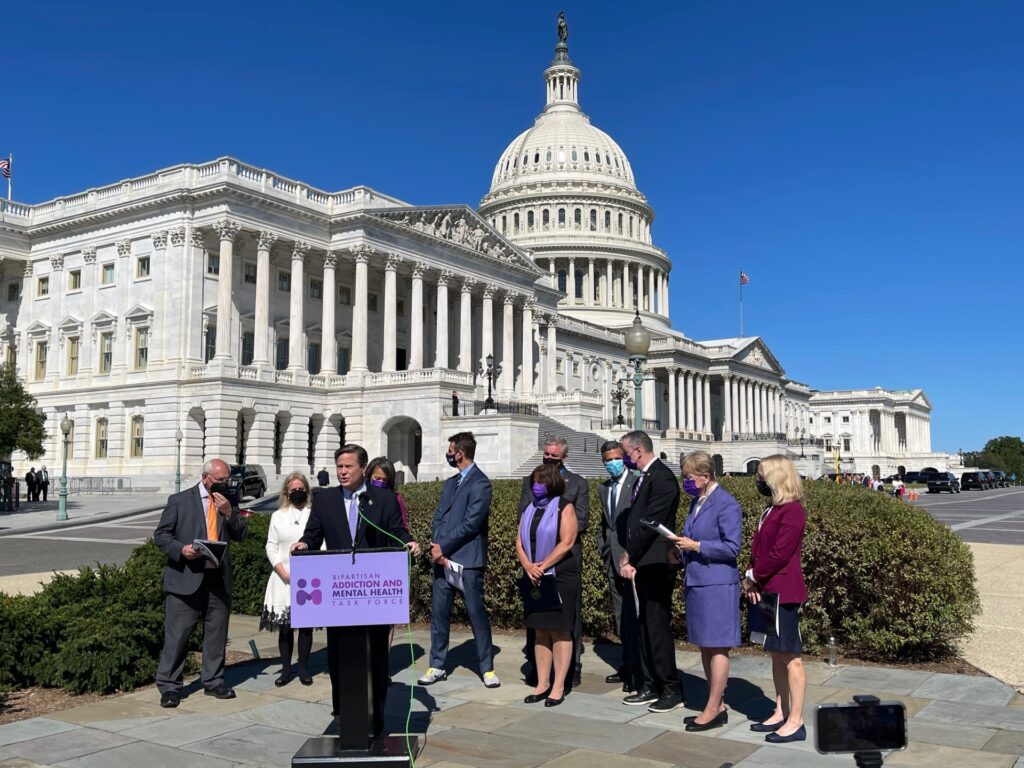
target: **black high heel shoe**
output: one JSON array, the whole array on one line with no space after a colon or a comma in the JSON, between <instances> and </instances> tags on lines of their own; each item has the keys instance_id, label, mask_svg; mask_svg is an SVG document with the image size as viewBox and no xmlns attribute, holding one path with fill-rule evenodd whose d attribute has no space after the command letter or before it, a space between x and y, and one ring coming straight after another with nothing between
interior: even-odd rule
<instances>
[{"instance_id":1,"label":"black high heel shoe","mask_svg":"<svg viewBox=\"0 0 1024 768\"><path fill-rule=\"evenodd\" d=\"M547 690L540 694L530 694L524 698L524 703L531 704L538 703L543 700L546 700L551 690L550 686Z\"/></svg>"}]
</instances>

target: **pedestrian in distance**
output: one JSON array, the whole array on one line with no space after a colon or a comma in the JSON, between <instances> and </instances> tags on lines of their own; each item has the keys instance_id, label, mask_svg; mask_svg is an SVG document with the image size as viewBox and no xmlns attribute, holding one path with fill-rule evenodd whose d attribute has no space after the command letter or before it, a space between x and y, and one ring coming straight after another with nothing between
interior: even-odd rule
<instances>
[{"instance_id":1,"label":"pedestrian in distance","mask_svg":"<svg viewBox=\"0 0 1024 768\"><path fill-rule=\"evenodd\" d=\"M36 475L35 468L32 466L25 476L26 488L26 500L30 502L36 500L37 490Z\"/></svg>"},{"instance_id":2,"label":"pedestrian in distance","mask_svg":"<svg viewBox=\"0 0 1024 768\"><path fill-rule=\"evenodd\" d=\"M47 501L48 491L50 483L50 479L48 471L44 464L37 475L37 486L39 490L37 493L41 492L43 502Z\"/></svg>"}]
</instances>

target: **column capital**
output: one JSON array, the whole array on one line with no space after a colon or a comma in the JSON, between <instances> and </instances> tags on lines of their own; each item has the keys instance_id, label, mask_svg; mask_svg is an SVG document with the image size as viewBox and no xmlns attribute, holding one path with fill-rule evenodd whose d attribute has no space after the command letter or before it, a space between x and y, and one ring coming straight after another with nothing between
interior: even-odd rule
<instances>
[{"instance_id":1,"label":"column capital","mask_svg":"<svg viewBox=\"0 0 1024 768\"><path fill-rule=\"evenodd\" d=\"M150 234L154 250L162 250L166 248L168 240L168 230L160 230Z\"/></svg>"},{"instance_id":2,"label":"column capital","mask_svg":"<svg viewBox=\"0 0 1024 768\"><path fill-rule=\"evenodd\" d=\"M224 218L214 223L213 227L222 241L227 240L233 242L241 228L240 224L227 218Z\"/></svg>"},{"instance_id":3,"label":"column capital","mask_svg":"<svg viewBox=\"0 0 1024 768\"><path fill-rule=\"evenodd\" d=\"M291 259L294 261L304 261L305 258L309 251L311 246L307 243L303 241L296 241L293 246Z\"/></svg>"},{"instance_id":4,"label":"column capital","mask_svg":"<svg viewBox=\"0 0 1024 768\"><path fill-rule=\"evenodd\" d=\"M735 379L736 377L735 375L729 372L727 372L722 374L724 381L728 383Z\"/></svg>"},{"instance_id":5,"label":"column capital","mask_svg":"<svg viewBox=\"0 0 1024 768\"><path fill-rule=\"evenodd\" d=\"M124 239L116 242L117 253L120 258L128 257L131 253L131 244L130 240Z\"/></svg>"},{"instance_id":6,"label":"column capital","mask_svg":"<svg viewBox=\"0 0 1024 768\"><path fill-rule=\"evenodd\" d=\"M368 263L370 256L376 252L374 249L363 244L358 244L351 247L350 250L356 263Z\"/></svg>"},{"instance_id":7,"label":"column capital","mask_svg":"<svg viewBox=\"0 0 1024 768\"><path fill-rule=\"evenodd\" d=\"M401 255L394 253L386 253L385 270L389 272L395 272L404 259Z\"/></svg>"},{"instance_id":8,"label":"column capital","mask_svg":"<svg viewBox=\"0 0 1024 768\"><path fill-rule=\"evenodd\" d=\"M544 314L544 320L546 325L553 328L557 327L559 318L557 314L551 313L553 314Z\"/></svg>"},{"instance_id":9,"label":"column capital","mask_svg":"<svg viewBox=\"0 0 1024 768\"><path fill-rule=\"evenodd\" d=\"M415 279L422 279L424 275L428 270L428 266L423 262L417 261L412 264L412 277Z\"/></svg>"},{"instance_id":10,"label":"column capital","mask_svg":"<svg viewBox=\"0 0 1024 768\"><path fill-rule=\"evenodd\" d=\"M666 372L670 375L674 375L680 370L677 366L673 365L669 365L665 367Z\"/></svg>"},{"instance_id":11,"label":"column capital","mask_svg":"<svg viewBox=\"0 0 1024 768\"><path fill-rule=\"evenodd\" d=\"M515 301L519 298L519 294L517 291L505 289L504 291L503 302L506 305L514 305Z\"/></svg>"},{"instance_id":12,"label":"column capital","mask_svg":"<svg viewBox=\"0 0 1024 768\"><path fill-rule=\"evenodd\" d=\"M529 296L524 298L523 304L521 309L524 312L528 311L532 313L536 310L536 304L534 298Z\"/></svg>"},{"instance_id":13,"label":"column capital","mask_svg":"<svg viewBox=\"0 0 1024 768\"><path fill-rule=\"evenodd\" d=\"M449 282L454 276L454 272L452 270L444 269L440 270L437 278L437 284L440 286L447 286Z\"/></svg>"},{"instance_id":14,"label":"column capital","mask_svg":"<svg viewBox=\"0 0 1024 768\"><path fill-rule=\"evenodd\" d=\"M257 248L261 250L270 250L278 238L277 234L273 232L265 230L261 230L258 234L257 243Z\"/></svg>"},{"instance_id":15,"label":"column capital","mask_svg":"<svg viewBox=\"0 0 1024 768\"><path fill-rule=\"evenodd\" d=\"M86 265L92 265L96 264L97 248L89 246L82 249L83 257ZM30 263L27 267L29 276L31 274Z\"/></svg>"},{"instance_id":16,"label":"column capital","mask_svg":"<svg viewBox=\"0 0 1024 768\"><path fill-rule=\"evenodd\" d=\"M173 228L169 232L171 245L177 247L184 246L186 229L183 225Z\"/></svg>"},{"instance_id":17,"label":"column capital","mask_svg":"<svg viewBox=\"0 0 1024 768\"><path fill-rule=\"evenodd\" d=\"M198 248L205 249L205 240L203 232L197 228L193 228L191 231L191 246Z\"/></svg>"},{"instance_id":18,"label":"column capital","mask_svg":"<svg viewBox=\"0 0 1024 768\"><path fill-rule=\"evenodd\" d=\"M323 255L323 265L324 269L335 269L337 265L337 251L329 250Z\"/></svg>"},{"instance_id":19,"label":"column capital","mask_svg":"<svg viewBox=\"0 0 1024 768\"><path fill-rule=\"evenodd\" d=\"M51 270L55 272L63 269L64 263L64 254L58 254L50 257Z\"/></svg>"},{"instance_id":20,"label":"column capital","mask_svg":"<svg viewBox=\"0 0 1024 768\"><path fill-rule=\"evenodd\" d=\"M468 277L462 279L461 284L461 293L471 293L473 289L477 284L478 280L474 278Z\"/></svg>"},{"instance_id":21,"label":"column capital","mask_svg":"<svg viewBox=\"0 0 1024 768\"><path fill-rule=\"evenodd\" d=\"M486 283L483 288L483 298L488 299L492 299L494 295L498 289L497 285L492 283Z\"/></svg>"}]
</instances>

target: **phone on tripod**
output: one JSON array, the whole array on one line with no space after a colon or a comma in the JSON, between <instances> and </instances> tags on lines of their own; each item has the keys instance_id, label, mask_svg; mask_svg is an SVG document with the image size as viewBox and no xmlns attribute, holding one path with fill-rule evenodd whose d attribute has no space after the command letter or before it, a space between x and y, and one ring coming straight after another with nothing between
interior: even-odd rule
<instances>
[{"instance_id":1,"label":"phone on tripod","mask_svg":"<svg viewBox=\"0 0 1024 768\"><path fill-rule=\"evenodd\" d=\"M815 709L815 749L822 754L853 754L857 753L899 751L907 747L907 721L905 704L893 701L867 704L855 703L847 705L833 704L818 705Z\"/></svg>"}]
</instances>

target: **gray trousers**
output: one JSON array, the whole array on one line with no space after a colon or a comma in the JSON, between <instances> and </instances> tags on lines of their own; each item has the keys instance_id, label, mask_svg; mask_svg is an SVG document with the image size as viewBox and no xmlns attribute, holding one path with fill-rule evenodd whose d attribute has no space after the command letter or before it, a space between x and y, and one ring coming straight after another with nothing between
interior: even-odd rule
<instances>
[{"instance_id":1,"label":"gray trousers","mask_svg":"<svg viewBox=\"0 0 1024 768\"><path fill-rule=\"evenodd\" d=\"M188 595L167 593L165 604L165 635L156 677L157 688L162 693L170 691L178 692L182 688L184 667L187 654L189 637L198 620L203 620L203 640L201 678L202 685L209 690L224 684L224 667L227 633L230 614L231 599L224 586L222 573L212 568L204 576L203 583L195 593Z\"/></svg>"}]
</instances>

